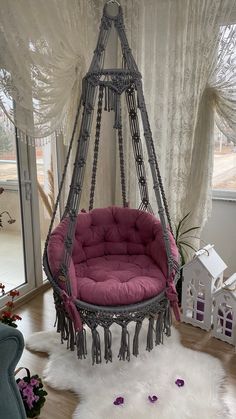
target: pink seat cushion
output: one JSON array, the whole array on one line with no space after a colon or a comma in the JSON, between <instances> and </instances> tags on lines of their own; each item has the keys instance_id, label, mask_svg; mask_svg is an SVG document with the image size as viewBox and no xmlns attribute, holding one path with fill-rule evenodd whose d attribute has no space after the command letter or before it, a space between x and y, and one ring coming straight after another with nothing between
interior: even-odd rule
<instances>
[{"instance_id":1,"label":"pink seat cushion","mask_svg":"<svg viewBox=\"0 0 236 419\"><path fill-rule=\"evenodd\" d=\"M165 288L168 270L166 253L161 224L159 220L149 213L134 209L115 207L95 209L87 213L80 213L77 218L72 258L69 268L69 275L73 296L84 301L95 304L108 306L117 305L123 305L140 302L157 295ZM56 228L51 235L48 247L48 255L49 263L52 273L56 276L59 270L64 248L64 241L67 230L68 219L64 219ZM174 259L178 260L178 251L173 237L169 233L171 250ZM61 287L65 289L65 285L61 282Z\"/></svg>"},{"instance_id":2,"label":"pink seat cushion","mask_svg":"<svg viewBox=\"0 0 236 419\"><path fill-rule=\"evenodd\" d=\"M75 271L77 278L80 278L77 284L77 298L93 304L104 305L112 305L129 304L142 301L159 294L165 288L166 280L162 272L150 257L146 255L109 255L90 259L80 264L75 265Z\"/></svg>"}]
</instances>

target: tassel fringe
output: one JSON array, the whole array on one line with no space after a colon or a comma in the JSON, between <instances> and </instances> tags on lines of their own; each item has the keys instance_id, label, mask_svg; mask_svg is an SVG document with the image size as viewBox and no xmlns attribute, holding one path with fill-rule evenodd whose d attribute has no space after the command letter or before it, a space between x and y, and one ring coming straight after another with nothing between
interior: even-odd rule
<instances>
[{"instance_id":1,"label":"tassel fringe","mask_svg":"<svg viewBox=\"0 0 236 419\"><path fill-rule=\"evenodd\" d=\"M111 89L110 87L106 85L104 91L105 89L105 93L104 95L105 99L104 104L104 111L114 111L115 115L114 126L112 126L116 129L117 129L121 127L121 109L120 98L120 94Z\"/></svg>"},{"instance_id":2,"label":"tassel fringe","mask_svg":"<svg viewBox=\"0 0 236 419\"><path fill-rule=\"evenodd\" d=\"M56 318L55 325L61 336L61 343L67 342L67 348L73 351L76 345L77 351L77 355L79 359L85 359L87 355L87 351L86 332L85 328L75 334L75 332L72 320L66 315L61 305L56 305ZM164 311L160 311L157 318L152 316L149 319L146 348L149 352L153 349L154 343L154 334L155 336L155 345L162 344L164 334L169 337L171 334L171 324L172 322L170 306L168 303ZM122 326L120 347L118 357L121 360L130 360L130 335L127 329L127 324L123 324ZM100 336L96 327L91 329L92 333L92 364L100 364L102 361ZM108 326L104 326L104 358L106 363L111 362L113 357L112 350L112 334L110 329ZM139 353L139 337L142 326L142 320L137 320L133 340L133 355L137 357Z\"/></svg>"},{"instance_id":3,"label":"tassel fringe","mask_svg":"<svg viewBox=\"0 0 236 419\"><path fill-rule=\"evenodd\" d=\"M67 343L67 349L71 349L69 350L74 351L75 347L75 336L73 323L71 319L68 319L68 323L69 333Z\"/></svg>"},{"instance_id":4,"label":"tassel fringe","mask_svg":"<svg viewBox=\"0 0 236 419\"><path fill-rule=\"evenodd\" d=\"M56 320L54 326L56 326L57 332L60 333L61 337L61 343L62 343L66 340L68 340L69 335L68 320L65 315L64 311L59 307L56 307Z\"/></svg>"},{"instance_id":5,"label":"tassel fringe","mask_svg":"<svg viewBox=\"0 0 236 419\"><path fill-rule=\"evenodd\" d=\"M94 366L94 363L98 364L102 362L101 357L101 351L100 336L96 328L95 328L93 329L92 330L92 363Z\"/></svg>"},{"instance_id":6,"label":"tassel fringe","mask_svg":"<svg viewBox=\"0 0 236 419\"><path fill-rule=\"evenodd\" d=\"M107 364L109 361L112 362L112 352L111 348L112 344L112 334L108 327L104 328L104 343L105 349L104 358L106 361Z\"/></svg>"},{"instance_id":7,"label":"tassel fringe","mask_svg":"<svg viewBox=\"0 0 236 419\"><path fill-rule=\"evenodd\" d=\"M135 332L133 342L133 355L137 357L139 353L139 335L142 325L142 321L138 321L140 322L136 322Z\"/></svg>"},{"instance_id":8,"label":"tassel fringe","mask_svg":"<svg viewBox=\"0 0 236 419\"><path fill-rule=\"evenodd\" d=\"M169 304L165 311L164 316L164 332L168 338L169 337L171 336L171 328L172 322L170 306Z\"/></svg>"},{"instance_id":9,"label":"tassel fringe","mask_svg":"<svg viewBox=\"0 0 236 419\"><path fill-rule=\"evenodd\" d=\"M87 354L86 334L86 330L83 328L84 329L78 332L77 331L76 341L77 351L77 355L79 359L85 359Z\"/></svg>"},{"instance_id":10,"label":"tassel fringe","mask_svg":"<svg viewBox=\"0 0 236 419\"><path fill-rule=\"evenodd\" d=\"M154 317L150 317L149 320L148 332L147 337L147 344L146 348L149 352L150 351L153 349L153 343L154 327L154 319L155 321Z\"/></svg>"},{"instance_id":11,"label":"tassel fringe","mask_svg":"<svg viewBox=\"0 0 236 419\"><path fill-rule=\"evenodd\" d=\"M155 336L155 345L160 345L158 344L163 343L163 339L164 323L163 325L164 319L164 313L162 312L160 312L156 321Z\"/></svg>"},{"instance_id":12,"label":"tassel fringe","mask_svg":"<svg viewBox=\"0 0 236 419\"><path fill-rule=\"evenodd\" d=\"M118 357L120 360L130 360L130 338L129 333L127 330L127 325L123 325L122 328L121 340L121 344L119 352Z\"/></svg>"}]
</instances>

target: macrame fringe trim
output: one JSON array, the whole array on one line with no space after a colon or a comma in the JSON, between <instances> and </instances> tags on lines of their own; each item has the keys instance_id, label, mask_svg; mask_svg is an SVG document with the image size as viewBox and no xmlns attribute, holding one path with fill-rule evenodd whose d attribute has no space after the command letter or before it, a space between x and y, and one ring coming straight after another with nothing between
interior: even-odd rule
<instances>
[{"instance_id":1,"label":"macrame fringe trim","mask_svg":"<svg viewBox=\"0 0 236 419\"><path fill-rule=\"evenodd\" d=\"M85 359L87 354L87 347L86 334L86 330L83 328L81 331L77 332L76 338L77 354L78 358L81 359Z\"/></svg>"},{"instance_id":2,"label":"macrame fringe trim","mask_svg":"<svg viewBox=\"0 0 236 419\"><path fill-rule=\"evenodd\" d=\"M136 322L135 332L133 342L133 355L137 357L139 353L139 334L142 327L142 321L137 321L139 322Z\"/></svg>"},{"instance_id":3,"label":"macrame fringe trim","mask_svg":"<svg viewBox=\"0 0 236 419\"><path fill-rule=\"evenodd\" d=\"M107 364L109 361L112 362L112 348L111 350L112 344L112 334L109 328L107 327L105 327L104 330L104 348L105 346L104 358L106 361Z\"/></svg>"},{"instance_id":4,"label":"macrame fringe trim","mask_svg":"<svg viewBox=\"0 0 236 419\"><path fill-rule=\"evenodd\" d=\"M119 352L118 357L120 360L130 360L130 337L129 333L127 329L127 325L125 324L126 325L122 325L121 341L120 348Z\"/></svg>"},{"instance_id":5,"label":"macrame fringe trim","mask_svg":"<svg viewBox=\"0 0 236 419\"><path fill-rule=\"evenodd\" d=\"M87 338L85 328L75 334L73 323L70 318L66 315L63 309L59 306L56 310L56 320L55 325L61 336L61 343L67 342L67 348L73 351L77 348L77 355L79 359L85 359L88 353L87 350ZM164 334L169 337L171 334L171 313L169 303L165 310L166 311L160 311L158 315L150 316L148 325L146 349L147 351L151 351L154 346L154 338L155 340L155 345L162 344ZM128 324L121 324L121 336L120 347L118 355L118 359L125 361L125 360L129 361L131 356L130 345L130 334L127 328ZM92 338L92 349L91 347L92 365L102 363L102 355L100 335L96 327L91 328ZM108 326L104 326L104 358L106 363L111 362L113 357L112 350L112 334L110 329ZM136 322L133 340L133 355L137 357L139 353L139 335L142 327L143 319Z\"/></svg>"}]
</instances>

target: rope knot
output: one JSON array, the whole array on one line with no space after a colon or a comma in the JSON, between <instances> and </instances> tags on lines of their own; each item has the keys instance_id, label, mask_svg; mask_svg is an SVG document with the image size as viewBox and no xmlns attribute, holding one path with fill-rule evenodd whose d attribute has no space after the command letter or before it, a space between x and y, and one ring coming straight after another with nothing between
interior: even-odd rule
<instances>
[{"instance_id":1,"label":"rope knot","mask_svg":"<svg viewBox=\"0 0 236 419\"><path fill-rule=\"evenodd\" d=\"M77 308L75 304L75 299L73 296L69 296L64 290L61 293L61 297L63 301L65 309L68 315L73 322L75 329L76 332L82 330L82 323L80 315Z\"/></svg>"}]
</instances>

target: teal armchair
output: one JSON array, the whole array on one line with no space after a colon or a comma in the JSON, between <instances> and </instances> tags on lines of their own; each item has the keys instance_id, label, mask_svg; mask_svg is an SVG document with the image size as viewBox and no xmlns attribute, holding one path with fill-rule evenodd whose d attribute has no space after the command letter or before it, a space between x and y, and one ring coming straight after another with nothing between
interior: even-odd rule
<instances>
[{"instance_id":1,"label":"teal armchair","mask_svg":"<svg viewBox=\"0 0 236 419\"><path fill-rule=\"evenodd\" d=\"M24 347L24 341L23 336L20 331L17 330L12 327L5 325L0 322L0 419L26 419L25 409L16 383L14 374L15 368L22 354Z\"/></svg>"}]
</instances>

